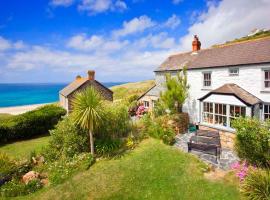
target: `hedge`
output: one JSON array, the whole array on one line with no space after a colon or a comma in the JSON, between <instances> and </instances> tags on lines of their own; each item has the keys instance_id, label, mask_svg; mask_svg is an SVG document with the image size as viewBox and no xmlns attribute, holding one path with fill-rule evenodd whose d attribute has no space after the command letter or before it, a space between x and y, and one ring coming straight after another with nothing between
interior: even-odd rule
<instances>
[{"instance_id":1,"label":"hedge","mask_svg":"<svg viewBox=\"0 0 270 200\"><path fill-rule=\"evenodd\" d=\"M10 117L11 118L0 120L0 143L4 143L13 141L21 139L28 139L40 135L48 133L48 131L54 127L61 118L63 116L67 113L65 110L59 106L51 104L53 105L47 105L32 111Z\"/></svg>"}]
</instances>

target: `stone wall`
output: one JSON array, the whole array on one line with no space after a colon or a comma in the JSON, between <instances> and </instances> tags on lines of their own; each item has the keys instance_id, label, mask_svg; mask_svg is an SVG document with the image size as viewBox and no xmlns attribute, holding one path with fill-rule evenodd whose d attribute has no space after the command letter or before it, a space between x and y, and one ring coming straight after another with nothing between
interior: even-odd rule
<instances>
[{"instance_id":1,"label":"stone wall","mask_svg":"<svg viewBox=\"0 0 270 200\"><path fill-rule=\"evenodd\" d=\"M235 138L236 137L235 133L223 131L224 130L218 130L220 134L220 136L221 144L222 148L227 148L232 149L234 148L234 144ZM208 127L200 125L199 128L199 129L204 130L213 130L217 131L217 129L215 129Z\"/></svg>"}]
</instances>

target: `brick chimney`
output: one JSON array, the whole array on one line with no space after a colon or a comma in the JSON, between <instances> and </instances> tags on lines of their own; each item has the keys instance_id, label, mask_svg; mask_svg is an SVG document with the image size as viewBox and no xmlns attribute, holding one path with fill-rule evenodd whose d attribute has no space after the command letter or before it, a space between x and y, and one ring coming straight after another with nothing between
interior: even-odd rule
<instances>
[{"instance_id":1,"label":"brick chimney","mask_svg":"<svg viewBox=\"0 0 270 200\"><path fill-rule=\"evenodd\" d=\"M194 39L192 43L192 51L194 52L195 51L199 51L201 48L201 42L200 42L198 37L196 36L198 35L194 35Z\"/></svg>"},{"instance_id":2,"label":"brick chimney","mask_svg":"<svg viewBox=\"0 0 270 200\"><path fill-rule=\"evenodd\" d=\"M93 70L89 70L88 73L88 80L95 80L95 71Z\"/></svg>"}]
</instances>

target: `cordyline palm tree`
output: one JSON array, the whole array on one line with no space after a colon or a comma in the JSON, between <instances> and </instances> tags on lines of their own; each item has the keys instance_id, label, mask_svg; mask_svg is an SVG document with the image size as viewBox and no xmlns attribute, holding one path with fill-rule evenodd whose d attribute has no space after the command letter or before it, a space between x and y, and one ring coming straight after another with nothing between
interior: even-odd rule
<instances>
[{"instance_id":1,"label":"cordyline palm tree","mask_svg":"<svg viewBox=\"0 0 270 200\"><path fill-rule=\"evenodd\" d=\"M89 145L91 154L94 155L94 149L93 132L100 122L102 118L103 108L102 103L102 99L99 93L92 87L89 87L83 91L76 94L72 102L73 110L72 109L72 114L74 118L74 122L82 128L88 130L89 136Z\"/></svg>"}]
</instances>

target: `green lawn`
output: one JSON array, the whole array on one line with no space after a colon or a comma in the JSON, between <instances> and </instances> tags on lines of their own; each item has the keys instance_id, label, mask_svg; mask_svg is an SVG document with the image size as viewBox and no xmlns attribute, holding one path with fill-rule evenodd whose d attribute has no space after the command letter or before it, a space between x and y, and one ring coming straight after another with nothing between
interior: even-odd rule
<instances>
[{"instance_id":1,"label":"green lawn","mask_svg":"<svg viewBox=\"0 0 270 200\"><path fill-rule=\"evenodd\" d=\"M6 153L12 157L15 158L24 158L28 157L31 151L39 152L42 148L44 146L47 144L48 144L49 138L51 136L44 136L42 137L36 138L12 143L0 146L0 152L2 152Z\"/></svg>"},{"instance_id":2,"label":"green lawn","mask_svg":"<svg viewBox=\"0 0 270 200\"><path fill-rule=\"evenodd\" d=\"M240 198L236 186L224 181L215 182L204 179L202 171L205 166L196 158L189 154L183 153L173 147L165 145L157 140L149 139L144 141L133 151L118 159L105 160L99 161L95 164L87 171L79 173L67 181L63 184L54 187L50 186L32 195L18 198L16 199L50 199L54 200L61 199L113 199L118 200L126 199L139 200L143 199L166 200L170 199L193 200L232 200Z\"/></svg>"}]
</instances>

